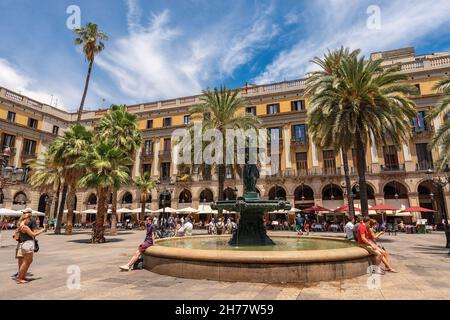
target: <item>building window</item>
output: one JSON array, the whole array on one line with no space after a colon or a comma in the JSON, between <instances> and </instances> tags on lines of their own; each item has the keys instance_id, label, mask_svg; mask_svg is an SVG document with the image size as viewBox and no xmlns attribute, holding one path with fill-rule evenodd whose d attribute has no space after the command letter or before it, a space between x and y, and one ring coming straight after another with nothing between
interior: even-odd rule
<instances>
[{"instance_id":1,"label":"building window","mask_svg":"<svg viewBox=\"0 0 450 320\"><path fill-rule=\"evenodd\" d=\"M16 113L9 111L8 110L7 119L7 120L11 122L15 122L16 114Z\"/></svg>"},{"instance_id":2,"label":"building window","mask_svg":"<svg viewBox=\"0 0 450 320\"><path fill-rule=\"evenodd\" d=\"M418 89L418 93L420 96L421 92L421 88L420 84L416 84L414 86Z\"/></svg>"},{"instance_id":3,"label":"building window","mask_svg":"<svg viewBox=\"0 0 450 320\"><path fill-rule=\"evenodd\" d=\"M298 100L296 101L291 101L291 111L300 111L305 110L304 105L304 100Z\"/></svg>"},{"instance_id":4,"label":"building window","mask_svg":"<svg viewBox=\"0 0 450 320\"><path fill-rule=\"evenodd\" d=\"M187 125L190 123L190 115L185 115L184 118L184 124Z\"/></svg>"},{"instance_id":5,"label":"building window","mask_svg":"<svg viewBox=\"0 0 450 320\"><path fill-rule=\"evenodd\" d=\"M308 169L307 160L307 152L305 152L295 153L297 171L300 173L306 174L306 173Z\"/></svg>"},{"instance_id":6,"label":"building window","mask_svg":"<svg viewBox=\"0 0 450 320\"><path fill-rule=\"evenodd\" d=\"M152 129L153 127L153 121L154 120L150 119L148 120L147 121L147 129Z\"/></svg>"},{"instance_id":7,"label":"building window","mask_svg":"<svg viewBox=\"0 0 450 320\"><path fill-rule=\"evenodd\" d=\"M164 139L163 150L166 151L170 151L171 149L171 140L170 138L166 138Z\"/></svg>"},{"instance_id":8,"label":"building window","mask_svg":"<svg viewBox=\"0 0 450 320\"><path fill-rule=\"evenodd\" d=\"M419 170L425 170L432 169L433 167L433 163L432 154L428 147L428 143L418 143L420 144L416 144L416 148L417 158L418 164L417 165Z\"/></svg>"},{"instance_id":9,"label":"building window","mask_svg":"<svg viewBox=\"0 0 450 320\"><path fill-rule=\"evenodd\" d=\"M143 155L147 157L151 157L153 153L153 144L152 140L147 140L144 142L144 146Z\"/></svg>"},{"instance_id":10,"label":"building window","mask_svg":"<svg viewBox=\"0 0 450 320\"><path fill-rule=\"evenodd\" d=\"M14 148L15 144L15 137L16 136L4 133L2 135L2 141L1 139L2 146L3 148L7 146L11 148ZM0 150L0 152L2 151L4 150Z\"/></svg>"},{"instance_id":11,"label":"building window","mask_svg":"<svg viewBox=\"0 0 450 320\"><path fill-rule=\"evenodd\" d=\"M254 106L250 106L252 107L246 107L246 113L251 114L255 116L256 116L256 107Z\"/></svg>"},{"instance_id":12,"label":"building window","mask_svg":"<svg viewBox=\"0 0 450 320\"><path fill-rule=\"evenodd\" d=\"M142 174L147 173L149 173L151 176L151 164L143 164L142 167Z\"/></svg>"},{"instance_id":13,"label":"building window","mask_svg":"<svg viewBox=\"0 0 450 320\"><path fill-rule=\"evenodd\" d=\"M29 118L28 121L28 126L32 128L37 128L38 124L38 120L31 118Z\"/></svg>"},{"instance_id":14,"label":"building window","mask_svg":"<svg viewBox=\"0 0 450 320\"><path fill-rule=\"evenodd\" d=\"M306 126L305 124L301 124L297 125L294 125L292 128L292 139L293 139L295 143L302 143L302 144L306 143L307 139Z\"/></svg>"},{"instance_id":15,"label":"building window","mask_svg":"<svg viewBox=\"0 0 450 320\"><path fill-rule=\"evenodd\" d=\"M170 127L172 124L172 118L168 117L169 118L164 118L163 121L163 127Z\"/></svg>"},{"instance_id":16,"label":"building window","mask_svg":"<svg viewBox=\"0 0 450 320\"><path fill-rule=\"evenodd\" d=\"M268 128L269 140L268 142L270 146L271 143L277 144L275 143L281 144L281 129L279 128Z\"/></svg>"},{"instance_id":17,"label":"building window","mask_svg":"<svg viewBox=\"0 0 450 320\"><path fill-rule=\"evenodd\" d=\"M399 164L397 150L392 144L391 146L384 146L383 148L383 152L385 164L385 168L389 170L398 170L399 168Z\"/></svg>"},{"instance_id":18,"label":"building window","mask_svg":"<svg viewBox=\"0 0 450 320\"><path fill-rule=\"evenodd\" d=\"M418 114L417 118L413 119L414 132L420 132L427 131L428 129L428 125L426 120L426 116L427 116L425 111L419 111Z\"/></svg>"},{"instance_id":19,"label":"building window","mask_svg":"<svg viewBox=\"0 0 450 320\"><path fill-rule=\"evenodd\" d=\"M23 154L26 155L31 155L31 156L35 155L36 149L36 141L27 139L24 139L24 145Z\"/></svg>"},{"instance_id":20,"label":"building window","mask_svg":"<svg viewBox=\"0 0 450 320\"><path fill-rule=\"evenodd\" d=\"M53 132L54 135L58 135L59 129L59 127L54 125L53 128L52 132Z\"/></svg>"},{"instance_id":21,"label":"building window","mask_svg":"<svg viewBox=\"0 0 450 320\"><path fill-rule=\"evenodd\" d=\"M326 174L334 174L336 171L336 166L335 155L334 150L324 150L323 152L324 172Z\"/></svg>"},{"instance_id":22,"label":"building window","mask_svg":"<svg viewBox=\"0 0 450 320\"><path fill-rule=\"evenodd\" d=\"M268 104L267 107L267 114L276 114L280 112L280 106L277 102L277 104Z\"/></svg>"},{"instance_id":23,"label":"building window","mask_svg":"<svg viewBox=\"0 0 450 320\"><path fill-rule=\"evenodd\" d=\"M162 181L166 181L170 180L170 169L171 163L169 162L164 162L162 163L161 164L161 179Z\"/></svg>"}]
</instances>

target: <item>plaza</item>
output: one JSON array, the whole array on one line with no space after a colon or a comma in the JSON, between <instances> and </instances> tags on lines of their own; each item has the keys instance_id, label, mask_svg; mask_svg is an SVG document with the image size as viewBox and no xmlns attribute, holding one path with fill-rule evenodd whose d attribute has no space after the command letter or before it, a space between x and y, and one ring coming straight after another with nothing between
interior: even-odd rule
<instances>
[{"instance_id":1,"label":"plaza","mask_svg":"<svg viewBox=\"0 0 450 320\"><path fill-rule=\"evenodd\" d=\"M43 299L115 299L119 300L134 299L189 300L225 300L230 299L239 300L250 299L273 300L277 299L300 300L335 299L341 300L392 299L408 300L450 299L450 274L448 249L444 249L445 237L442 231L429 234L409 234L385 235L378 240L389 252L392 263L400 273L394 274L388 273L382 276L379 288L369 289L367 285L368 275L340 281L321 282L305 286L294 284L274 284L235 282L224 282L178 278L159 275L143 269L126 272L120 272L118 266L126 261L144 237L144 231L122 231L116 236L107 236L108 243L100 245L89 244L89 233L80 231L71 236L47 234L40 237L40 250L34 257L34 261L30 271L36 280L25 286L18 285L10 278L17 268L17 263L14 258L15 242L11 239L12 231L2 231L0 254L0 299L38 300ZM79 289L68 289L67 282L70 276L67 272L69 266L79 266L81 283ZM344 237L342 233L315 233L311 236ZM268 235L280 235L294 233L275 231ZM205 233L201 231L196 231L196 235Z\"/></svg>"}]
</instances>

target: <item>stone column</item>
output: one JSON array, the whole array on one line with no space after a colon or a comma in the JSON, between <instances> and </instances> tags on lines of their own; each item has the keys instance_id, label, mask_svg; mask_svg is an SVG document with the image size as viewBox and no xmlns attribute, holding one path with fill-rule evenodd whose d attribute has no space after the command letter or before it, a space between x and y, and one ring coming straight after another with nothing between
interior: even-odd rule
<instances>
[{"instance_id":1,"label":"stone column","mask_svg":"<svg viewBox=\"0 0 450 320\"><path fill-rule=\"evenodd\" d=\"M142 149L140 146L136 151L136 155L135 159L136 159L134 163L135 167L134 174L135 177L140 176L141 158L140 158L142 150Z\"/></svg>"},{"instance_id":2,"label":"stone column","mask_svg":"<svg viewBox=\"0 0 450 320\"><path fill-rule=\"evenodd\" d=\"M153 169L153 176L155 177L159 177L159 153L160 143L160 139L157 139L154 143L154 150Z\"/></svg>"},{"instance_id":3,"label":"stone column","mask_svg":"<svg viewBox=\"0 0 450 320\"><path fill-rule=\"evenodd\" d=\"M14 167L20 167L20 162L22 152L23 142L23 136L17 135L16 138L15 146L16 150L16 153L14 157L14 163L13 161Z\"/></svg>"},{"instance_id":4,"label":"stone column","mask_svg":"<svg viewBox=\"0 0 450 320\"><path fill-rule=\"evenodd\" d=\"M291 145L290 129L289 126L284 126L283 129L284 148L285 160L285 167L286 169L290 169L292 168L290 147Z\"/></svg>"},{"instance_id":5,"label":"stone column","mask_svg":"<svg viewBox=\"0 0 450 320\"><path fill-rule=\"evenodd\" d=\"M407 171L415 171L414 163L413 163L410 150L409 143L402 145L403 152L405 163L406 172Z\"/></svg>"}]
</instances>

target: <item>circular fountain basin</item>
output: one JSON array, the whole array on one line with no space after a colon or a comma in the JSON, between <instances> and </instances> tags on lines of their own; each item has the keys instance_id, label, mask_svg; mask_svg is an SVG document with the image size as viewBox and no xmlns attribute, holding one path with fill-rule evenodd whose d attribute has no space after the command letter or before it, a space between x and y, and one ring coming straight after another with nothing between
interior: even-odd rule
<instances>
[{"instance_id":1,"label":"circular fountain basin","mask_svg":"<svg viewBox=\"0 0 450 320\"><path fill-rule=\"evenodd\" d=\"M312 283L320 281L332 281L360 276L366 273L372 258L368 252L354 243L346 240L304 236L300 237L294 236L271 236L276 245L272 246L251 246L233 247L228 245L229 236L202 236L162 239L156 240L155 245L147 249L144 256L144 268L156 273L175 277L229 281L275 283Z\"/></svg>"}]
</instances>

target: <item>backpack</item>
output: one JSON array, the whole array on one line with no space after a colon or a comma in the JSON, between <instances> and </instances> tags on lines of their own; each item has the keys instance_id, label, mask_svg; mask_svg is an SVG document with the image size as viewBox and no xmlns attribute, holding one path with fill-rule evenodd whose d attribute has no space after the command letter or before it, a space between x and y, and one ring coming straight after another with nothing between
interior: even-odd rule
<instances>
[{"instance_id":1,"label":"backpack","mask_svg":"<svg viewBox=\"0 0 450 320\"><path fill-rule=\"evenodd\" d=\"M17 227L13 235L13 239L18 242L20 242L20 228L22 227L18 226L20 227Z\"/></svg>"}]
</instances>

